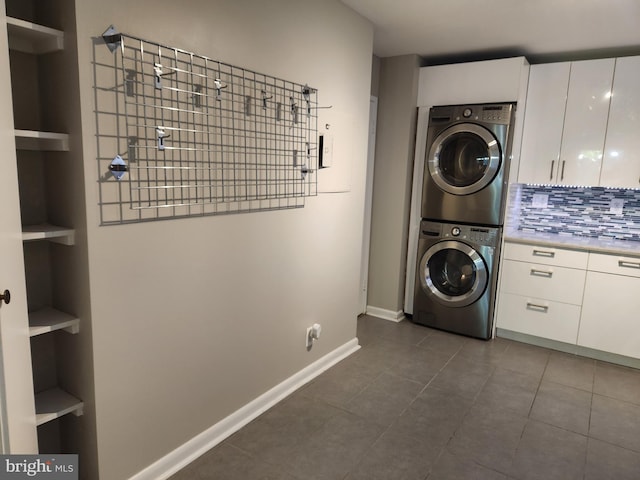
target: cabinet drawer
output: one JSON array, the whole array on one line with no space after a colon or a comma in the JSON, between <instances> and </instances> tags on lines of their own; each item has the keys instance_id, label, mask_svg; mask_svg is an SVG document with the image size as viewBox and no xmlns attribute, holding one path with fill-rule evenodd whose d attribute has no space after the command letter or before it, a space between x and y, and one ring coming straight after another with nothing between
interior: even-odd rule
<instances>
[{"instance_id":1,"label":"cabinet drawer","mask_svg":"<svg viewBox=\"0 0 640 480\"><path fill-rule=\"evenodd\" d=\"M507 259L543 264L586 269L589 254L585 251L579 251L560 248L539 246L528 244L523 244L506 242L504 246L503 257Z\"/></svg>"},{"instance_id":2,"label":"cabinet drawer","mask_svg":"<svg viewBox=\"0 0 640 480\"><path fill-rule=\"evenodd\" d=\"M504 260L502 267L501 292L535 297L569 304L580 305L582 301L586 271L577 269L546 265L528 263L510 260Z\"/></svg>"},{"instance_id":3,"label":"cabinet drawer","mask_svg":"<svg viewBox=\"0 0 640 480\"><path fill-rule=\"evenodd\" d=\"M588 266L588 270L592 271L615 274L636 277L640 277L640 257L629 257L604 254L591 253L589 257Z\"/></svg>"},{"instance_id":4,"label":"cabinet drawer","mask_svg":"<svg viewBox=\"0 0 640 480\"><path fill-rule=\"evenodd\" d=\"M497 327L504 329L536 336L572 344L576 344L581 309L580 306L506 293L500 294L496 323Z\"/></svg>"}]
</instances>

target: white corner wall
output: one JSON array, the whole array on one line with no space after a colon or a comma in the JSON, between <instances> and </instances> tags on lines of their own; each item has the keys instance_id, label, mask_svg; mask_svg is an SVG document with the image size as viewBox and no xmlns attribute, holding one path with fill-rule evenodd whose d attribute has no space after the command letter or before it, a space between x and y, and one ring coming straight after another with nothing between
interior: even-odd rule
<instances>
[{"instance_id":1,"label":"white corner wall","mask_svg":"<svg viewBox=\"0 0 640 480\"><path fill-rule=\"evenodd\" d=\"M328 353L355 338L358 302L373 34L371 25L338 1L282 0L194 0L187 2L160 0L76 0L87 213L99 479L118 480L129 478ZM308 198L304 209L174 220L100 228L96 158L96 126L92 64L111 55L97 38L111 22L122 32L189 50L215 59L318 88L320 105L332 105L350 122L342 124L342 137L350 140L334 152L334 162L349 156L349 191ZM323 323L322 337L308 353L303 342L306 327L315 322Z\"/></svg>"},{"instance_id":2,"label":"white corner wall","mask_svg":"<svg viewBox=\"0 0 640 480\"><path fill-rule=\"evenodd\" d=\"M379 317L397 321L403 318L403 300L405 277L405 265L407 253L407 239L414 146L416 131L416 101L419 85L420 59L416 54L382 58L380 64L378 119L376 137L371 229L371 241L367 306L367 313Z\"/></svg>"}]
</instances>

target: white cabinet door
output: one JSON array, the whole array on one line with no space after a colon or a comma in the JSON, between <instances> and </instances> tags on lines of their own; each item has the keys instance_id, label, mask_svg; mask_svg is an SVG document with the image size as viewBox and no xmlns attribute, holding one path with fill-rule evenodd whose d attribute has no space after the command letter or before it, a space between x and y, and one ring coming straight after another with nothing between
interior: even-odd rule
<instances>
[{"instance_id":1,"label":"white cabinet door","mask_svg":"<svg viewBox=\"0 0 640 480\"><path fill-rule=\"evenodd\" d=\"M599 183L603 186L631 188L640 188L640 56L616 58L614 79L602 170Z\"/></svg>"},{"instance_id":2,"label":"white cabinet door","mask_svg":"<svg viewBox=\"0 0 640 480\"><path fill-rule=\"evenodd\" d=\"M640 278L589 271L587 275L578 338L578 345L635 358L640 358L640 317L638 313L640 309Z\"/></svg>"},{"instance_id":3,"label":"white cabinet door","mask_svg":"<svg viewBox=\"0 0 640 480\"><path fill-rule=\"evenodd\" d=\"M603 153L615 59L600 59L596 60L538 65L531 66L518 182L572 185L598 185Z\"/></svg>"},{"instance_id":4,"label":"white cabinet door","mask_svg":"<svg viewBox=\"0 0 640 480\"><path fill-rule=\"evenodd\" d=\"M570 71L570 62L531 65L527 97L518 181L522 183L554 183L558 169L560 150Z\"/></svg>"},{"instance_id":5,"label":"white cabinet door","mask_svg":"<svg viewBox=\"0 0 640 480\"><path fill-rule=\"evenodd\" d=\"M560 156L560 162L557 183L573 185L598 185L602 160L612 86L615 59L606 59L572 62Z\"/></svg>"},{"instance_id":6,"label":"white cabinet door","mask_svg":"<svg viewBox=\"0 0 640 480\"><path fill-rule=\"evenodd\" d=\"M2 68L0 72L0 104L5 106L0 113L0 204L2 208L0 219L0 291L9 290L11 294L10 304L0 303L0 426L2 430L2 453L37 453L37 446L30 348L28 328L26 293L16 159L10 76L9 68ZM0 18L0 65L9 66L6 18L3 14ZM0 0L0 9L5 10L5 0Z\"/></svg>"}]
</instances>

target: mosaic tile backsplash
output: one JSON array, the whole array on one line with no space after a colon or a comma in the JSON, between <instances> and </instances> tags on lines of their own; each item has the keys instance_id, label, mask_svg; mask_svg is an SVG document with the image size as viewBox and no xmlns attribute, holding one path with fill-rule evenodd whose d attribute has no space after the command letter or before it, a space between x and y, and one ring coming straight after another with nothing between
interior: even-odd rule
<instances>
[{"instance_id":1,"label":"mosaic tile backsplash","mask_svg":"<svg viewBox=\"0 0 640 480\"><path fill-rule=\"evenodd\" d=\"M615 189L603 187L562 187L518 184L512 186L508 224L512 227L527 232L536 232L553 233L562 235L634 241L640 242L640 189Z\"/></svg>"}]
</instances>

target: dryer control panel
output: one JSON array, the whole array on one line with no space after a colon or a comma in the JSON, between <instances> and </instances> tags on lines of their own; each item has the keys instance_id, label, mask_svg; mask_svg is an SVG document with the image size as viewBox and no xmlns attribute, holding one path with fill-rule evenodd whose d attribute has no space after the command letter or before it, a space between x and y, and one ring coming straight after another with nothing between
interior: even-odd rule
<instances>
[{"instance_id":1,"label":"dryer control panel","mask_svg":"<svg viewBox=\"0 0 640 480\"><path fill-rule=\"evenodd\" d=\"M474 226L462 224L452 224L423 220L421 223L421 236L423 236L446 239L449 238L467 241L474 244L494 247L499 245L501 228L497 227Z\"/></svg>"},{"instance_id":2,"label":"dryer control panel","mask_svg":"<svg viewBox=\"0 0 640 480\"><path fill-rule=\"evenodd\" d=\"M512 119L512 112L515 107L513 103L497 103L495 104L461 105L432 107L430 111L430 125L437 125L443 123L452 123L462 121L470 121L487 123L492 124L502 124L507 125L511 123Z\"/></svg>"}]
</instances>

